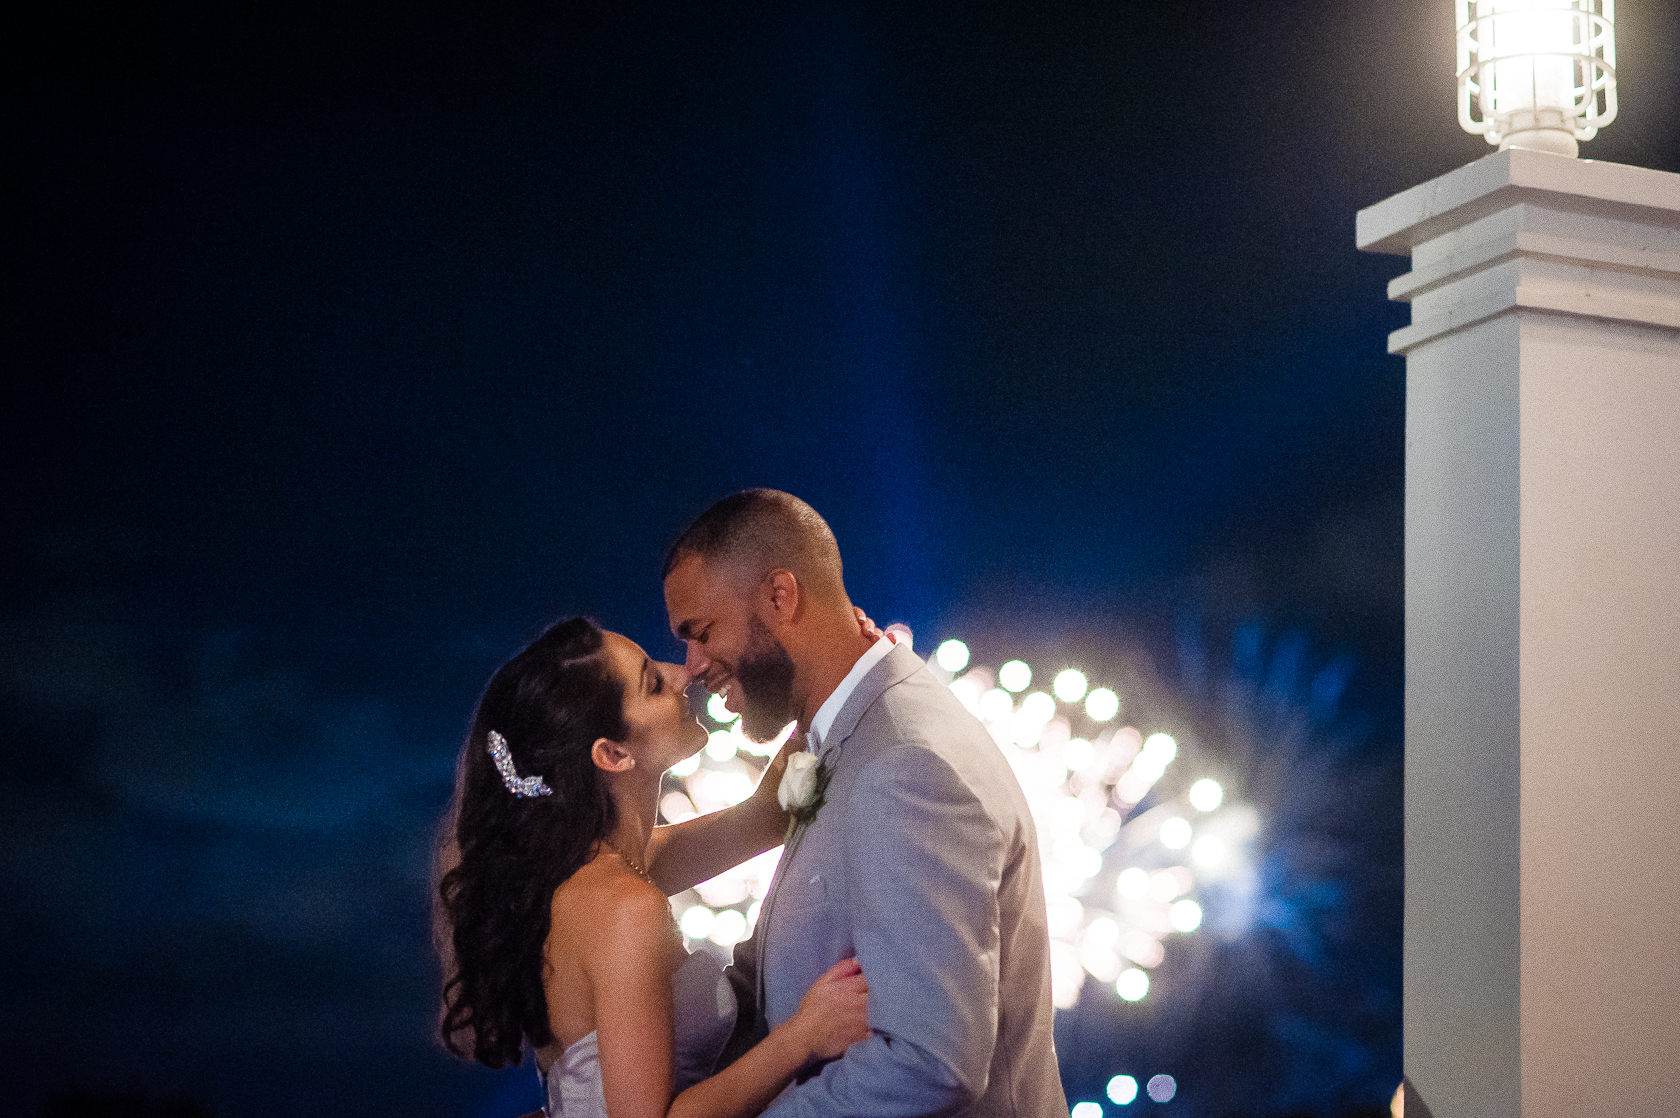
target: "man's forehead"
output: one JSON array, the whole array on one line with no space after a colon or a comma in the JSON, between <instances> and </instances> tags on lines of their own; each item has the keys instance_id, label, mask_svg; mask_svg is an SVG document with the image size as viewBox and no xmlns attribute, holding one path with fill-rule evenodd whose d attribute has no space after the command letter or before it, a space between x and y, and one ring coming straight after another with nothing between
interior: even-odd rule
<instances>
[{"instance_id":1,"label":"man's forehead","mask_svg":"<svg viewBox=\"0 0 1680 1118\"><path fill-rule=\"evenodd\" d=\"M705 615L727 607L731 599L730 586L708 562L700 556L691 554L679 562L665 579L664 590L672 627L675 632L686 624L705 619Z\"/></svg>"}]
</instances>

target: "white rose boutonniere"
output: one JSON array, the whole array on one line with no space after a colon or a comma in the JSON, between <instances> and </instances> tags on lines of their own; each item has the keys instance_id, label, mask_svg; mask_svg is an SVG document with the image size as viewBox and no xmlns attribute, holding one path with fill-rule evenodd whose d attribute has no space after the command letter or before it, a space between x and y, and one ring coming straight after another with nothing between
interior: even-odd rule
<instances>
[{"instance_id":1,"label":"white rose boutonniere","mask_svg":"<svg viewBox=\"0 0 1680 1118\"><path fill-rule=\"evenodd\" d=\"M804 751L790 755L777 791L778 802L790 816L786 840L790 841L797 828L812 821L823 804L830 771L816 756Z\"/></svg>"}]
</instances>

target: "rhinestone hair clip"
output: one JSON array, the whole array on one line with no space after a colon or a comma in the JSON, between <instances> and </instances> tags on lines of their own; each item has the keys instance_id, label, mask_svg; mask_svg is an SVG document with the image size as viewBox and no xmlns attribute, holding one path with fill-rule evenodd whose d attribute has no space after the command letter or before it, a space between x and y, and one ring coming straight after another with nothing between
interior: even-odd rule
<instances>
[{"instance_id":1,"label":"rhinestone hair clip","mask_svg":"<svg viewBox=\"0 0 1680 1118\"><path fill-rule=\"evenodd\" d=\"M497 731L491 730L487 737L488 751L508 790L520 799L551 795L551 789L540 776L520 777L517 771L505 738Z\"/></svg>"}]
</instances>

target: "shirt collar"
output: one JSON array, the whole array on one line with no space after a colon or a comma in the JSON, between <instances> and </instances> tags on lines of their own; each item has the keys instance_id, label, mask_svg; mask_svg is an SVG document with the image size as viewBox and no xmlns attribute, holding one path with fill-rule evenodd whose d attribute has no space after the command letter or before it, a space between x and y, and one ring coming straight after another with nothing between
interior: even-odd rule
<instances>
[{"instance_id":1,"label":"shirt collar","mask_svg":"<svg viewBox=\"0 0 1680 1118\"><path fill-rule=\"evenodd\" d=\"M845 703L865 676L894 647L894 642L890 637L882 636L859 658L850 671L813 716L810 728L811 752L817 752Z\"/></svg>"}]
</instances>

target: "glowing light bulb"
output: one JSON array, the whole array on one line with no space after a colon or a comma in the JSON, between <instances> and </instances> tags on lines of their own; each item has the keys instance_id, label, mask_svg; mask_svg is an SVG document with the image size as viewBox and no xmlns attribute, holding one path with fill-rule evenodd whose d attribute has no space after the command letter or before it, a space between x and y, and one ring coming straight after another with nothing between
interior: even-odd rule
<instances>
[{"instance_id":1,"label":"glowing light bulb","mask_svg":"<svg viewBox=\"0 0 1680 1118\"><path fill-rule=\"evenodd\" d=\"M999 686L1010 692L1020 692L1030 685L1032 677L1031 668L1022 660L1010 660L1001 666L998 673Z\"/></svg>"},{"instance_id":2,"label":"glowing light bulb","mask_svg":"<svg viewBox=\"0 0 1680 1118\"><path fill-rule=\"evenodd\" d=\"M939 645L935 654L936 663L947 672L954 673L961 671L968 663L971 655L965 642L955 639L948 639Z\"/></svg>"},{"instance_id":3,"label":"glowing light bulb","mask_svg":"<svg viewBox=\"0 0 1680 1118\"><path fill-rule=\"evenodd\" d=\"M1573 157L1578 151L1577 141L1590 139L1616 116L1614 0L1457 0L1457 58L1460 125L1501 148L1524 147Z\"/></svg>"},{"instance_id":4,"label":"glowing light bulb","mask_svg":"<svg viewBox=\"0 0 1680 1118\"><path fill-rule=\"evenodd\" d=\"M1071 668L1061 671L1055 678L1052 688L1057 698L1064 702L1075 703L1085 696L1088 684L1085 675L1076 669Z\"/></svg>"},{"instance_id":5,"label":"glowing light bulb","mask_svg":"<svg viewBox=\"0 0 1680 1118\"><path fill-rule=\"evenodd\" d=\"M1085 698L1085 712L1094 722L1108 722L1117 715L1121 704L1116 693L1109 688L1100 687L1092 690Z\"/></svg>"}]
</instances>

